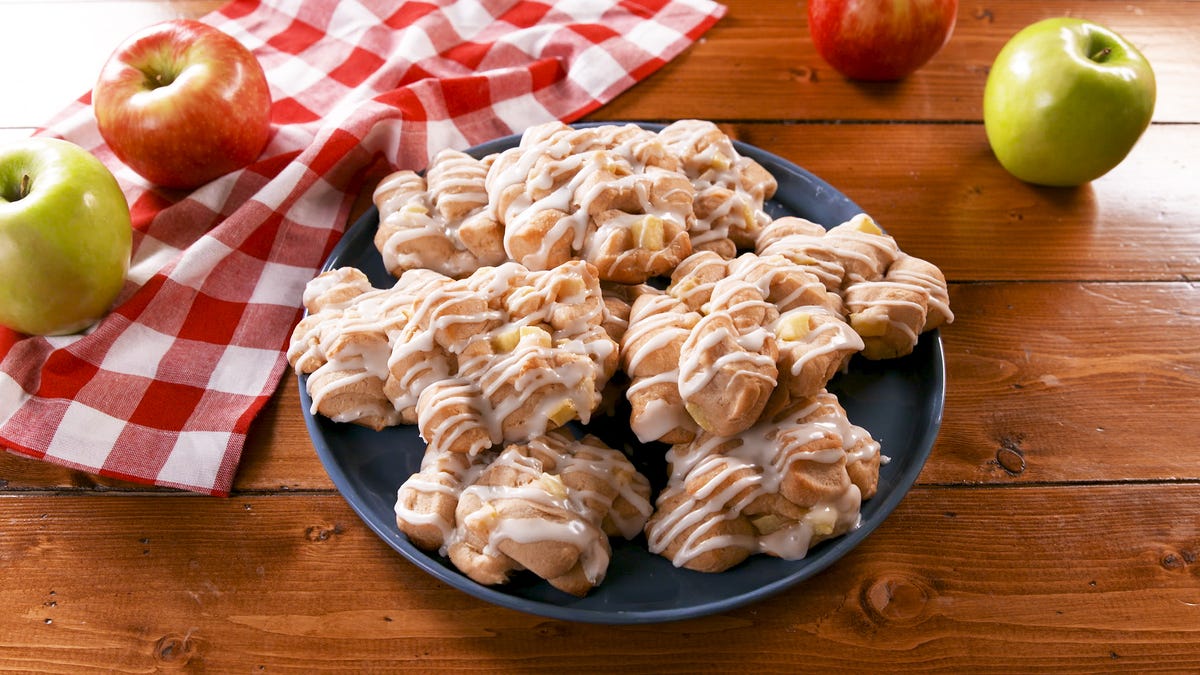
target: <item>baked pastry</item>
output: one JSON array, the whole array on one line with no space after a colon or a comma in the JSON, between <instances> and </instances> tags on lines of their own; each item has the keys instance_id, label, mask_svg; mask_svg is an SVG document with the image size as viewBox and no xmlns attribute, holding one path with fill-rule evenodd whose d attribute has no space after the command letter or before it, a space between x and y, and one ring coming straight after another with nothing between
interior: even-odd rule
<instances>
[{"instance_id":1,"label":"baked pastry","mask_svg":"<svg viewBox=\"0 0 1200 675\"><path fill-rule=\"evenodd\" d=\"M485 190L485 178L493 156L477 159L462 152L446 149L435 155L424 176L409 170L397 171L385 177L373 192L373 200L379 211L379 225L373 240L388 271L397 278L408 269L429 269L454 278L468 275L480 267L497 265L507 260L503 246L503 228L496 220Z\"/></svg>"},{"instance_id":2,"label":"baked pastry","mask_svg":"<svg viewBox=\"0 0 1200 675\"><path fill-rule=\"evenodd\" d=\"M574 258L594 263L604 280L634 285L671 272L677 263L694 250L711 250L728 259L735 256L738 248L751 248L770 219L763 206L778 187L774 177L756 161L737 152L732 140L712 122L682 119L656 133L631 124L574 128L557 121L528 128L518 146L480 159L449 149L435 155L425 175L407 170L394 172L382 180L372 196L381 216L375 242L386 267L395 277L410 269L430 269L457 279L480 267L513 260L533 269L548 269Z\"/></svg>"},{"instance_id":3,"label":"baked pastry","mask_svg":"<svg viewBox=\"0 0 1200 675\"><path fill-rule=\"evenodd\" d=\"M383 393L388 376L387 365L391 349L390 332L401 330L408 318L408 302L397 294L373 288L364 273L354 267L326 271L307 283L302 299L308 314L294 328L287 354L289 362L299 372L308 374L307 389L312 399L312 412L321 414L337 422L353 422L376 429L402 423L403 415Z\"/></svg>"},{"instance_id":4,"label":"baked pastry","mask_svg":"<svg viewBox=\"0 0 1200 675\"><path fill-rule=\"evenodd\" d=\"M669 482L656 499L656 507L645 528L649 550L670 559L675 566L709 573L724 571L759 552L790 560L803 558L814 543L849 532L859 524L861 502L876 494L881 447L866 430L851 423L834 395L824 391L813 398L802 400L734 437L703 433L690 443L673 446L668 453Z\"/></svg>"},{"instance_id":5,"label":"baked pastry","mask_svg":"<svg viewBox=\"0 0 1200 675\"><path fill-rule=\"evenodd\" d=\"M548 271L530 271L515 263L483 268L458 281L429 270L406 271L391 289L372 289L358 270L332 270L314 278L305 294L309 314L296 328L288 356L299 372L310 373L307 383L315 411L338 421L354 421L376 428L399 423L416 424L426 442L439 449L474 454L505 442L529 439L574 420L587 421L601 401L601 392L618 365L617 345L603 328L607 313L594 267L582 261L572 261Z\"/></svg>"},{"instance_id":6,"label":"baked pastry","mask_svg":"<svg viewBox=\"0 0 1200 675\"><path fill-rule=\"evenodd\" d=\"M621 343L621 366L631 381L626 393L631 406L630 426L641 442L686 443L701 430L720 435L734 435L752 426L766 410L784 407L791 400L815 395L864 343L839 317L836 300L812 274L780 256L761 256L749 253L727 261L711 250L692 254L677 267L665 292L644 292L634 301Z\"/></svg>"},{"instance_id":7,"label":"baked pastry","mask_svg":"<svg viewBox=\"0 0 1200 675\"><path fill-rule=\"evenodd\" d=\"M374 289L359 269L327 271L310 282L303 297L308 312L293 334L287 358L306 378L314 413L378 429L397 424L416 425L427 445L421 468L397 490L396 524L418 548L438 552L479 584L501 584L526 569L571 594L584 595L604 578L611 558L610 535L632 539L644 531L651 551L689 569L718 573L757 553L796 560L817 542L857 527L861 503L877 491L880 444L852 422L826 386L856 352L877 360L911 353L919 334L952 321L944 275L930 263L905 253L864 214L829 230L801 218L770 218L765 205L777 188L776 179L711 122L683 119L657 133L632 125L568 126L555 121L528 129L517 147L479 159L452 150L437 154L424 174L401 170L384 178L373 195L381 216L375 244L396 282L390 288ZM668 443L666 482L652 508L650 483L625 454L566 424L599 416L627 421L639 441ZM625 440L604 424L592 428L618 446ZM654 452L654 446L633 446L629 453Z\"/></svg>"},{"instance_id":8,"label":"baked pastry","mask_svg":"<svg viewBox=\"0 0 1200 675\"><path fill-rule=\"evenodd\" d=\"M870 359L894 358L911 353L921 333L952 322L946 279L935 265L903 252L892 237L884 233L868 215L861 214L828 230L812 222L796 217L779 218L768 225L759 236L756 250L763 255L778 255L807 268L832 292L842 299L842 314L864 341L863 355Z\"/></svg>"},{"instance_id":9,"label":"baked pastry","mask_svg":"<svg viewBox=\"0 0 1200 675\"><path fill-rule=\"evenodd\" d=\"M732 140L712 122L691 119L674 122L658 133L672 154L679 158L682 171L687 175L695 190L693 205L696 221L690 230L692 246L694 250L711 250L726 258L735 257L738 248L753 248L762 228L772 221L764 209L765 201L773 195L778 187L776 179L754 159L741 155L736 149Z\"/></svg>"},{"instance_id":10,"label":"baked pastry","mask_svg":"<svg viewBox=\"0 0 1200 675\"><path fill-rule=\"evenodd\" d=\"M631 124L573 128L557 121L527 129L518 146L498 153L486 178L487 195L504 230L504 248L509 258L533 269L548 269L574 258L584 259L595 266L603 280L634 284L669 272L692 251L688 230L693 220L692 201L694 192L690 181L678 169L678 160L668 152L656 134Z\"/></svg>"},{"instance_id":11,"label":"baked pastry","mask_svg":"<svg viewBox=\"0 0 1200 675\"><path fill-rule=\"evenodd\" d=\"M395 511L398 526L417 547L447 555L454 565L473 580L486 585L504 584L517 571L529 570L564 591L581 597L604 579L611 555L610 535L631 539L639 535L651 511L649 482L621 452L608 447L591 435L577 439L563 429L474 456L428 448L420 470L399 487Z\"/></svg>"}]
</instances>

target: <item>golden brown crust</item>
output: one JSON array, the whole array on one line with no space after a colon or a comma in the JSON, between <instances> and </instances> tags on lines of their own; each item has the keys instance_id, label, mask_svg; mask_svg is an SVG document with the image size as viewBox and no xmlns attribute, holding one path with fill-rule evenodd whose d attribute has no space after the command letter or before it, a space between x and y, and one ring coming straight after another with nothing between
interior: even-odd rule
<instances>
[{"instance_id":1,"label":"golden brown crust","mask_svg":"<svg viewBox=\"0 0 1200 675\"><path fill-rule=\"evenodd\" d=\"M586 420L599 405L603 389L619 365L618 345L603 328L606 310L595 269L583 261L571 261L551 271L530 271L514 263L482 269L459 281L427 270L409 270L390 289L361 291L359 275L335 271L314 279L312 293L314 313L297 326L289 353L294 366L313 374L306 383L320 413L340 421L356 421L374 427L402 423L416 423L427 442L460 452L475 453L504 442L531 438L576 419Z\"/></svg>"},{"instance_id":2,"label":"golden brown crust","mask_svg":"<svg viewBox=\"0 0 1200 675\"><path fill-rule=\"evenodd\" d=\"M647 522L646 533L651 552L665 556L677 566L704 572L720 572L759 552L792 560L804 557L813 543L844 533L857 526L862 499L874 494L879 467L879 445L865 430L850 423L834 395L824 392L795 404L734 437L703 433L690 443L674 446L668 454L670 478L657 500L655 512Z\"/></svg>"},{"instance_id":3,"label":"golden brown crust","mask_svg":"<svg viewBox=\"0 0 1200 675\"><path fill-rule=\"evenodd\" d=\"M503 229L490 207L484 185L492 157L477 160L462 152L447 149L440 152L433 158L425 176L409 170L398 171L385 177L373 193L373 200L379 211L379 226L374 237L374 243L390 273L397 277L410 269L430 269L451 277L463 277L482 266L501 264L506 258L503 248Z\"/></svg>"},{"instance_id":4,"label":"golden brown crust","mask_svg":"<svg viewBox=\"0 0 1200 675\"><path fill-rule=\"evenodd\" d=\"M682 346L700 318L700 314L688 310L678 299L660 292L647 292L634 301L630 315L630 329L625 332L621 345L622 368L631 380L625 394L631 405L630 427L642 442L657 440L669 443L679 443L691 440L699 430L697 423L687 414L678 384L678 373Z\"/></svg>"},{"instance_id":5,"label":"golden brown crust","mask_svg":"<svg viewBox=\"0 0 1200 675\"><path fill-rule=\"evenodd\" d=\"M777 352L773 336L764 331L762 337L756 337L747 346L740 338L744 337L731 313L715 312L700 318L680 348L679 386L685 408L700 427L706 431L720 435L736 434L754 424L763 410L776 384L778 371L776 366Z\"/></svg>"},{"instance_id":6,"label":"golden brown crust","mask_svg":"<svg viewBox=\"0 0 1200 675\"><path fill-rule=\"evenodd\" d=\"M632 407L631 426L641 441L688 442L699 429L722 435L734 435L754 425L766 411L781 409L794 399L815 396L864 344L839 316L840 303L814 275L783 257L745 254L729 261L710 251L701 251L685 259L676 269L665 293L647 294L635 302L622 344L622 364L631 381L627 396Z\"/></svg>"},{"instance_id":7,"label":"golden brown crust","mask_svg":"<svg viewBox=\"0 0 1200 675\"><path fill-rule=\"evenodd\" d=\"M862 214L825 232L820 226L798 218L781 218L768 225L760 235L757 245L760 254L781 257L810 270L839 301L841 314L864 341L863 354L867 359L889 359L911 354L921 333L952 321L946 279L935 265L901 251L893 238L883 233L867 215Z\"/></svg>"},{"instance_id":8,"label":"golden brown crust","mask_svg":"<svg viewBox=\"0 0 1200 675\"><path fill-rule=\"evenodd\" d=\"M488 193L504 231L504 246L508 257L532 269L548 269L576 257L594 264L603 280L634 284L669 272L692 250L688 230L693 220L693 189L691 182L677 170L677 160L668 153L655 134L632 125L609 125L576 129L554 121L528 130L517 147L504 151L496 159L487 177Z\"/></svg>"},{"instance_id":9,"label":"golden brown crust","mask_svg":"<svg viewBox=\"0 0 1200 675\"><path fill-rule=\"evenodd\" d=\"M679 158L682 170L692 183L695 191L694 208L697 223L693 228L694 247L698 250L710 250L725 258L735 257L737 247L752 248L763 227L771 220L764 210L764 201L773 195L778 186L775 178L756 161L739 153L730 138L713 123L700 120L681 120L668 125L659 134L669 151Z\"/></svg>"},{"instance_id":10,"label":"golden brown crust","mask_svg":"<svg viewBox=\"0 0 1200 675\"><path fill-rule=\"evenodd\" d=\"M455 566L477 582L490 585L506 583L516 571L529 570L562 591L582 596L603 580L611 554L608 536L634 537L641 531L651 511L649 483L619 451L610 449L592 435L577 439L561 430L471 457L429 446L420 472L401 485L396 502L397 525L419 548L444 551Z\"/></svg>"}]
</instances>

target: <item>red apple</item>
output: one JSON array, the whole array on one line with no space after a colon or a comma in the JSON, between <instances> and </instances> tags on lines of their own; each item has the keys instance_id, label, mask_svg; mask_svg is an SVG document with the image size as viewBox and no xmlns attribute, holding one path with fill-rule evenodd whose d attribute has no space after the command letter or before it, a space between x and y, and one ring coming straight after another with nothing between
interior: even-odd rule
<instances>
[{"instance_id":1,"label":"red apple","mask_svg":"<svg viewBox=\"0 0 1200 675\"><path fill-rule=\"evenodd\" d=\"M921 67L939 51L950 38L956 20L958 0L810 0L808 7L810 31L816 48L821 57L842 74L853 79L872 81L887 81L900 79Z\"/></svg>"},{"instance_id":2,"label":"red apple","mask_svg":"<svg viewBox=\"0 0 1200 675\"><path fill-rule=\"evenodd\" d=\"M233 37L209 25L193 20L171 20L140 30L116 48L102 70L93 92L93 106L101 135L119 159L152 183L168 188L193 188L256 160L267 143L270 130L270 93L262 67L252 53Z\"/></svg>"}]
</instances>

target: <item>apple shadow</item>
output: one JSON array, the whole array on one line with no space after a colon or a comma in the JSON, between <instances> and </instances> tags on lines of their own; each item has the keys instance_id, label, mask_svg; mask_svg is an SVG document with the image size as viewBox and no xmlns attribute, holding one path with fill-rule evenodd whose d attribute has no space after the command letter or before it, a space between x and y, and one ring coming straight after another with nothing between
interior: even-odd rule
<instances>
[{"instance_id":1,"label":"apple shadow","mask_svg":"<svg viewBox=\"0 0 1200 675\"><path fill-rule=\"evenodd\" d=\"M1098 207L1095 192L1091 183L1070 187L1058 187L1039 185L1020 180L1002 167L985 140L981 140L976 146L969 162L965 162L960 168L964 174L975 176L975 182L986 185L986 191L993 193L1007 193L1009 221L1022 221L1046 224L1053 223L1066 228L1077 234L1084 230L1090 230L1096 222Z\"/></svg>"},{"instance_id":2,"label":"apple shadow","mask_svg":"<svg viewBox=\"0 0 1200 675\"><path fill-rule=\"evenodd\" d=\"M931 179L945 185L943 207L947 216L941 235L945 240L935 245L955 248L963 252L961 257L947 256L948 273L963 279L1015 279L1036 280L1082 278L1096 274L1096 264L1106 258L1104 250L1113 244L1102 220L1102 196L1089 183L1076 187L1045 187L1021 181L1003 168L991 151L980 127L969 140L957 139L969 144L955 153L952 167L940 161L928 171ZM936 249L931 255L936 262L938 258Z\"/></svg>"},{"instance_id":3,"label":"apple shadow","mask_svg":"<svg viewBox=\"0 0 1200 675\"><path fill-rule=\"evenodd\" d=\"M1051 187L1021 183L1033 198L1029 207L1012 213L1026 212L1032 214L1025 224L1030 235L1036 238L1037 244L1028 251L1032 260L1043 260L1033 267L1052 276L1078 277L1091 275L1082 270L1105 256L1098 249L1111 245L1098 225L1098 211L1095 193L1090 183L1075 187Z\"/></svg>"},{"instance_id":4,"label":"apple shadow","mask_svg":"<svg viewBox=\"0 0 1200 675\"><path fill-rule=\"evenodd\" d=\"M904 91L911 85L911 78L904 78L899 80L881 81L872 81L855 79L839 74L843 81L874 104L885 104L901 99Z\"/></svg>"},{"instance_id":5,"label":"apple shadow","mask_svg":"<svg viewBox=\"0 0 1200 675\"><path fill-rule=\"evenodd\" d=\"M1094 191L1091 182L1079 186L1071 187L1057 187L1034 185L1030 185L1034 192L1038 194L1040 202L1050 207L1052 213L1079 218L1089 223L1094 222L1094 217L1096 210L1096 203Z\"/></svg>"}]
</instances>

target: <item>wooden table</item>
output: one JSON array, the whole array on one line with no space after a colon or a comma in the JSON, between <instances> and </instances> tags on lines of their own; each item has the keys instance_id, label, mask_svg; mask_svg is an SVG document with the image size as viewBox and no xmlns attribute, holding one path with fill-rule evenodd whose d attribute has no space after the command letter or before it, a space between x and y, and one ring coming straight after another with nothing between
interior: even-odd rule
<instances>
[{"instance_id":1,"label":"wooden table","mask_svg":"<svg viewBox=\"0 0 1200 675\"><path fill-rule=\"evenodd\" d=\"M596 120L712 118L736 137L784 156L826 179L874 215L909 252L939 264L949 277L956 322L943 330L949 386L941 435L916 485L881 527L831 569L775 597L725 614L661 625L609 627L549 620L493 606L436 581L397 555L356 517L320 466L305 430L291 373L254 427L231 499L210 498L100 479L11 455L0 458L0 668L61 672L187 669L245 673L296 670L652 671L854 671L1200 670L1200 197L1200 5L1184 0L1136 3L1053 0L962 4L953 41L926 67L900 84L853 85L828 68L812 49L803 3L779 0L730 0L728 15L693 49L592 116ZM990 63L1008 37L1034 20L1055 15L1083 16L1111 26L1140 46L1157 70L1159 93L1154 123L1125 162L1107 176L1079 189L1040 189L1014 180L992 159L981 122L981 95ZM4 1L0 1L1 141L20 137L87 88L109 50L130 31L155 20L210 12L218 1Z\"/></svg>"}]
</instances>

